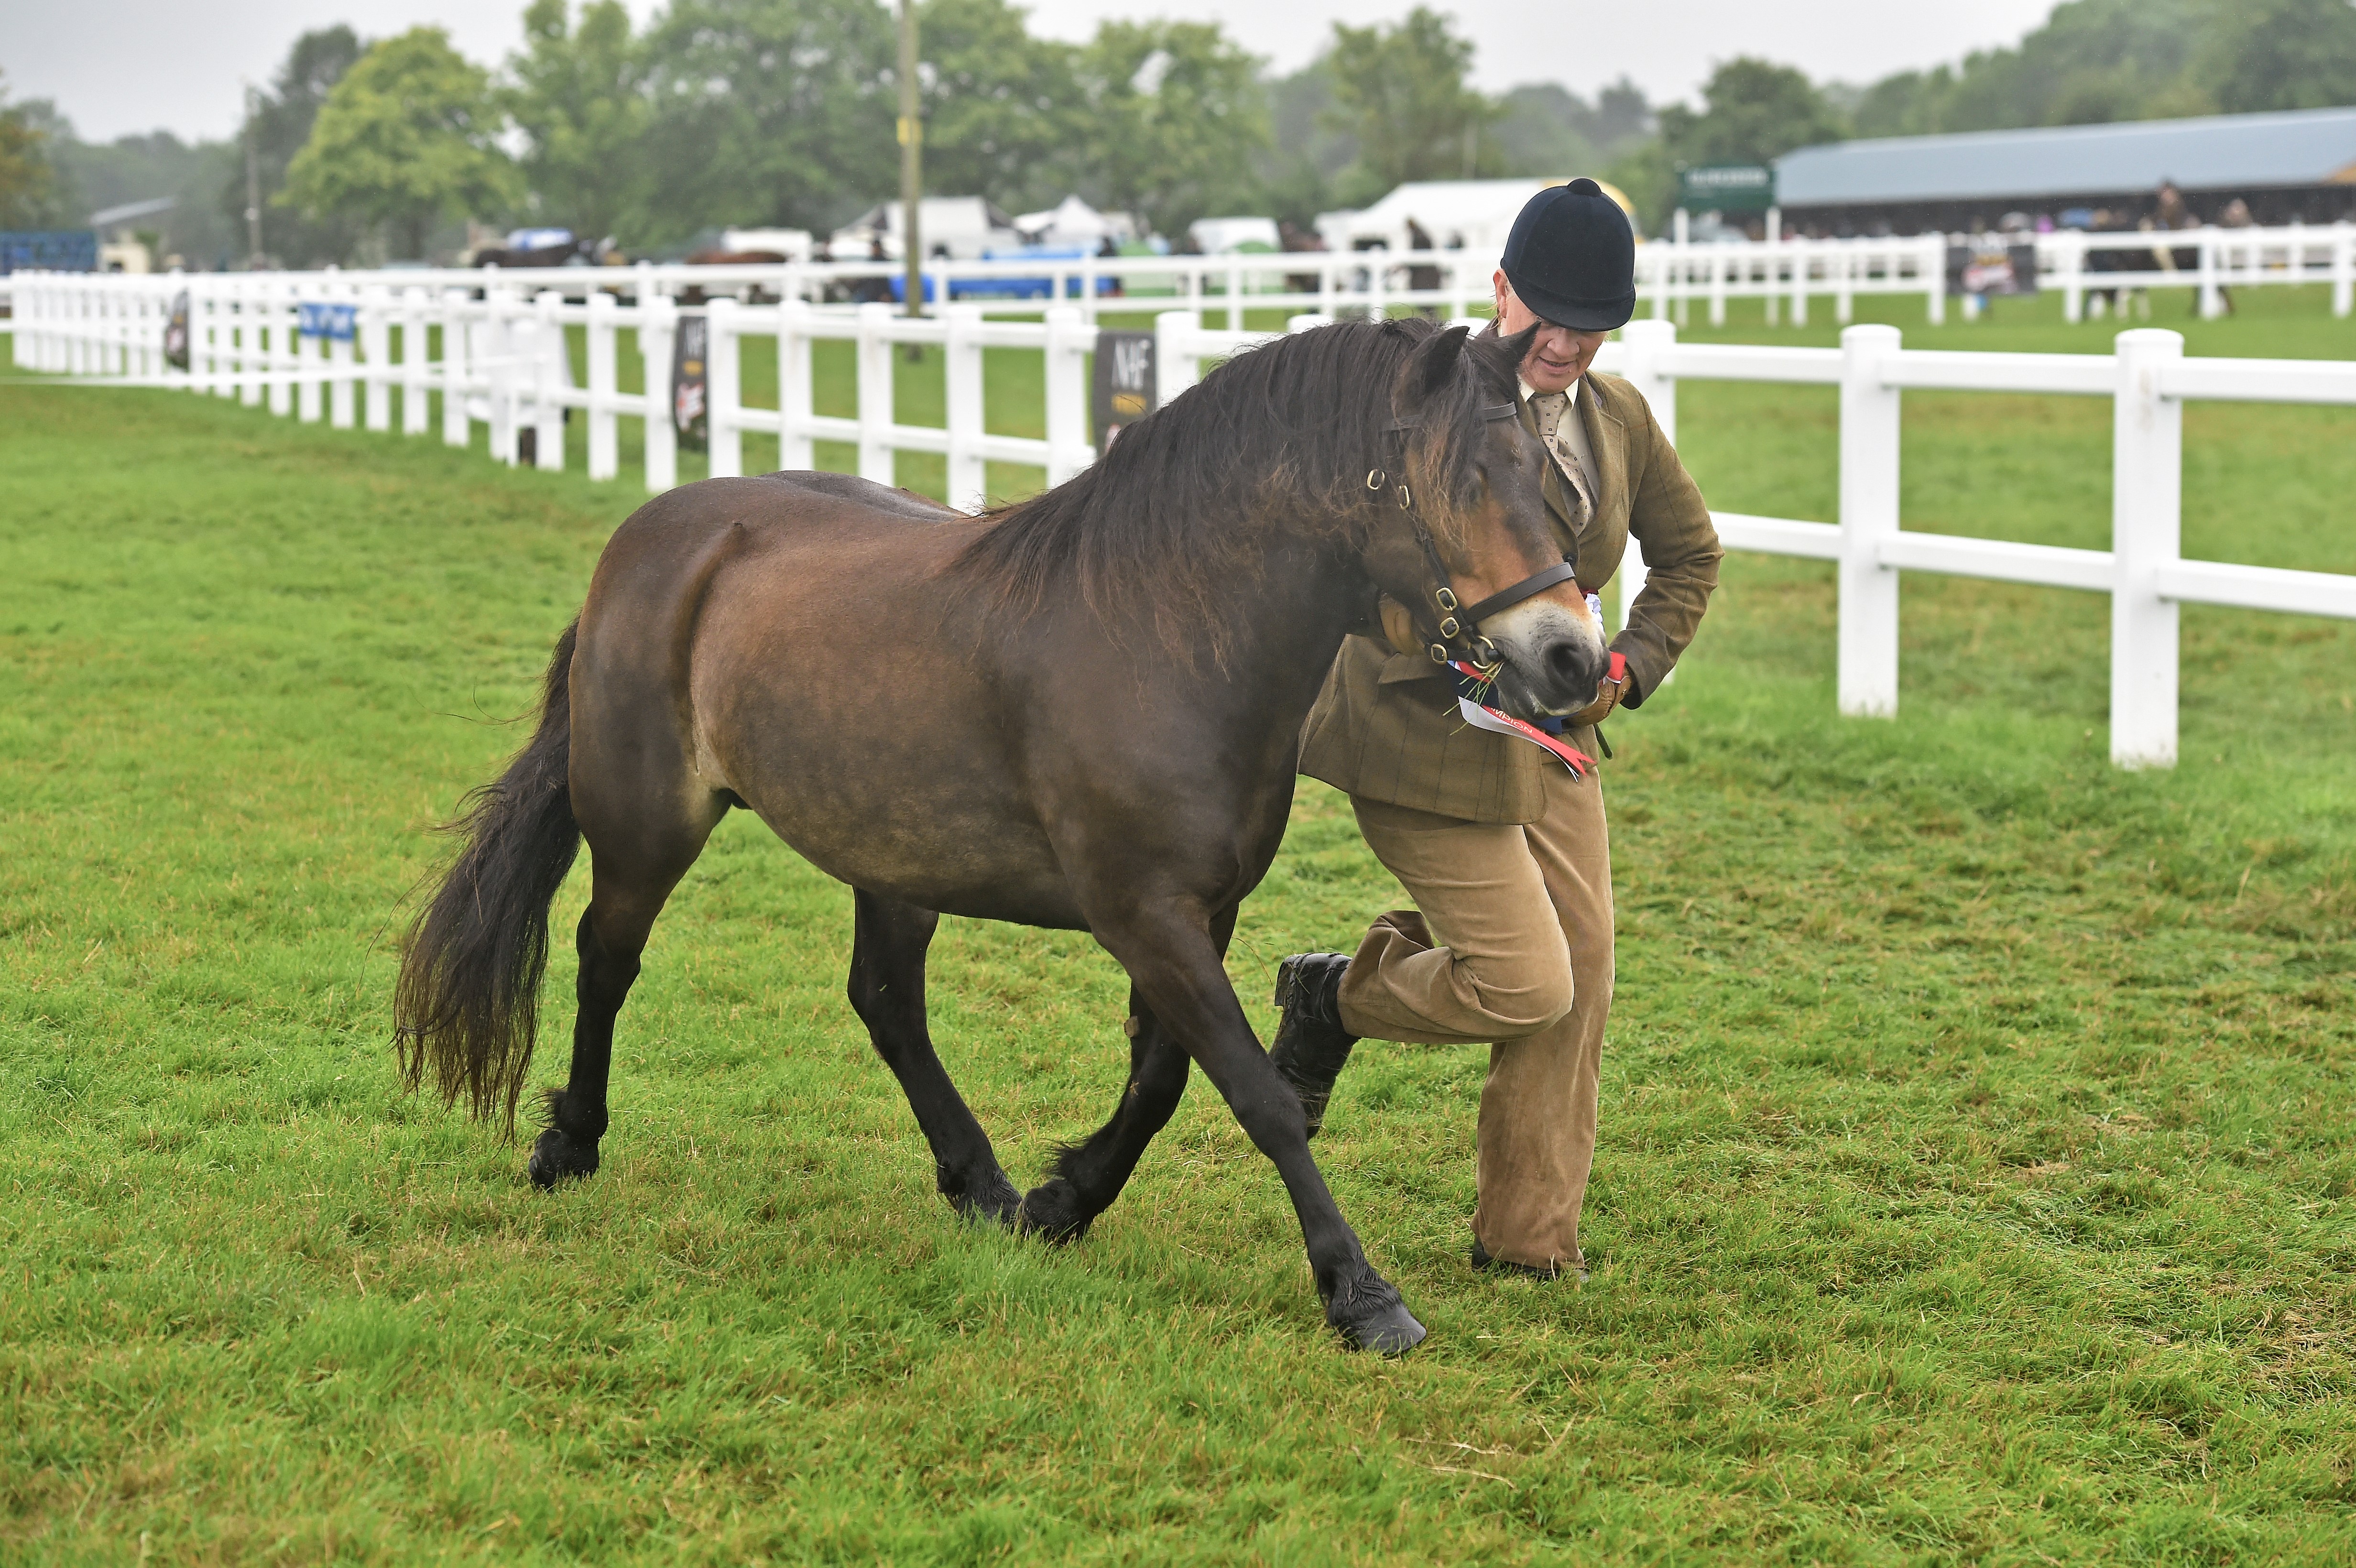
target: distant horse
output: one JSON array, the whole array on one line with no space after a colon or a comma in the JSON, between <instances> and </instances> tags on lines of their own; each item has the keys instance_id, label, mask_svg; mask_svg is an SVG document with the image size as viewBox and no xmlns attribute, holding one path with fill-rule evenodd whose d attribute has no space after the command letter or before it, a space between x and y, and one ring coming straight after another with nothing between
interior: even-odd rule
<instances>
[{"instance_id":1,"label":"distant horse","mask_svg":"<svg viewBox=\"0 0 2356 1568\"><path fill-rule=\"evenodd\" d=\"M536 735L463 816L466 848L408 936L394 1010L406 1074L511 1125L532 1046L551 904L584 837L592 850L593 894L581 923L573 1064L529 1159L541 1186L597 1169L614 1029L656 915L730 807L749 807L807 859L856 890L850 1001L905 1091L936 1161L937 1188L960 1212L1068 1241L1112 1202L1198 1062L1289 1189L1329 1321L1352 1345L1400 1352L1425 1332L1367 1259L1312 1159L1300 1102L1261 1050L1222 967L1239 907L1278 852L1293 792L1299 730L1345 634L1365 624L1377 591L1408 604L1435 659L1483 663L1509 710L1533 718L1589 702L1605 663L1601 632L1547 534L1538 440L1513 415L1524 337L1495 340L1408 321L1336 323L1240 355L1126 432L1101 462L1050 492L977 519L851 477L801 473L704 481L648 502L608 542L577 621L556 644ZM937 1056L926 1026L926 954L940 912L1092 933L1130 976L1130 1078L1108 1125L1056 1157L1051 1179L1019 1196Z\"/></svg>"}]
</instances>

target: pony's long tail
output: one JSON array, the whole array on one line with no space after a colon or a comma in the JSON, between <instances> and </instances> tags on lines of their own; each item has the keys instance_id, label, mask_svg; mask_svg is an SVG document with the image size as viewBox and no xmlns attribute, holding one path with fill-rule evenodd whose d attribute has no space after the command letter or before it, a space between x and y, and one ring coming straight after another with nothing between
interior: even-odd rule
<instances>
[{"instance_id":1,"label":"pony's long tail","mask_svg":"<svg viewBox=\"0 0 2356 1568\"><path fill-rule=\"evenodd\" d=\"M407 933L394 999L395 1040L408 1086L413 1091L429 1077L447 1104L465 1097L477 1118L502 1117L509 1136L535 1040L539 991L548 955L550 907L576 855L581 837L569 795L570 668L576 643L577 622L559 638L546 674L542 707L536 732L498 779L474 791L446 831L463 835L466 844L430 903L421 910Z\"/></svg>"}]
</instances>

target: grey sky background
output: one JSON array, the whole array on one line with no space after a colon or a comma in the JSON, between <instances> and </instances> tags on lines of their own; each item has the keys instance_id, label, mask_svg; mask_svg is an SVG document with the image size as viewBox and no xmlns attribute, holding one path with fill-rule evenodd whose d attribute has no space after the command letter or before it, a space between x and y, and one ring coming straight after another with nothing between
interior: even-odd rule
<instances>
[{"instance_id":1,"label":"grey sky background","mask_svg":"<svg viewBox=\"0 0 2356 1568\"><path fill-rule=\"evenodd\" d=\"M164 128L188 139L229 136L240 123L241 81L264 81L302 31L347 21L365 37L381 37L423 22L444 26L462 52L486 63L498 63L520 42L519 0L0 0L0 63L11 98L53 98L87 140ZM1690 97L1716 61L1747 53L1797 66L1815 78L1865 82L1895 70L1958 59L1969 49L2012 43L2049 14L2054 0L1682 0L1674 8L1614 0L1438 0L1478 46L1478 83L1492 91L1531 80L1559 80L1586 95L1625 73L1658 102ZM1220 21L1243 45L1288 72L1309 61L1340 19L1357 25L1404 16L1413 0L1033 0L1033 27L1044 35L1079 40L1104 16L1162 16ZM642 22L658 0L626 0Z\"/></svg>"}]
</instances>

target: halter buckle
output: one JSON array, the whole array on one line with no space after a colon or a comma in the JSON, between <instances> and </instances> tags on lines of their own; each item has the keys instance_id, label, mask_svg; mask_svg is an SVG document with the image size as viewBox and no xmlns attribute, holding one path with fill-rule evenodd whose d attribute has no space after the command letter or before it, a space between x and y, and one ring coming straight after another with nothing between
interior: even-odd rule
<instances>
[{"instance_id":1,"label":"halter buckle","mask_svg":"<svg viewBox=\"0 0 2356 1568\"><path fill-rule=\"evenodd\" d=\"M1443 585L1437 587L1434 596L1436 603L1444 612L1454 612L1459 606L1459 602L1450 587Z\"/></svg>"},{"instance_id":2,"label":"halter buckle","mask_svg":"<svg viewBox=\"0 0 2356 1568\"><path fill-rule=\"evenodd\" d=\"M1403 510L1409 510L1412 507L1411 496L1408 485L1402 482L1397 488L1399 507Z\"/></svg>"},{"instance_id":3,"label":"halter buckle","mask_svg":"<svg viewBox=\"0 0 2356 1568\"><path fill-rule=\"evenodd\" d=\"M1379 492L1386 476L1384 472L1378 468L1373 468L1368 471L1365 481L1365 487L1371 492Z\"/></svg>"},{"instance_id":4,"label":"halter buckle","mask_svg":"<svg viewBox=\"0 0 2356 1568\"><path fill-rule=\"evenodd\" d=\"M1461 630L1460 624L1453 615L1442 617L1439 624L1439 631L1443 638L1452 640L1457 637Z\"/></svg>"}]
</instances>

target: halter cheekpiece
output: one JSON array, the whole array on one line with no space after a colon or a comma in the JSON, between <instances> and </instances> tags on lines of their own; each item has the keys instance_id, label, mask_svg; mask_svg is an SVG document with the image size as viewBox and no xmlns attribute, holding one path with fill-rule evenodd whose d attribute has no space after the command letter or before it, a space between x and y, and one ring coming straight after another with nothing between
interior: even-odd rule
<instances>
[{"instance_id":1,"label":"halter cheekpiece","mask_svg":"<svg viewBox=\"0 0 2356 1568\"><path fill-rule=\"evenodd\" d=\"M1415 539L1425 559L1431 581L1429 587L1430 614L1413 613L1432 661L1444 667L1468 663L1492 677L1503 659L1492 641L1478 631L1481 622L1561 582L1576 579L1575 566L1567 558L1468 607L1461 606L1448 569L1429 531L1415 510L1410 488L1404 476L1404 442L1397 440L1416 426L1401 421L1386 429L1400 453L1397 463L1401 472L1396 481L1383 467L1370 468L1365 478L1365 489L1378 496L1387 485L1395 493L1398 508L1408 513ZM1516 403L1485 405L1480 412L1484 422L1517 417Z\"/></svg>"}]
</instances>

